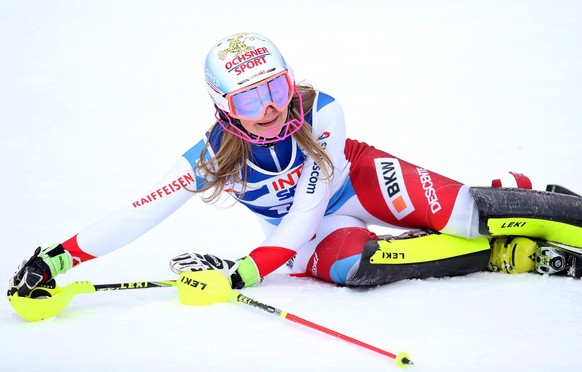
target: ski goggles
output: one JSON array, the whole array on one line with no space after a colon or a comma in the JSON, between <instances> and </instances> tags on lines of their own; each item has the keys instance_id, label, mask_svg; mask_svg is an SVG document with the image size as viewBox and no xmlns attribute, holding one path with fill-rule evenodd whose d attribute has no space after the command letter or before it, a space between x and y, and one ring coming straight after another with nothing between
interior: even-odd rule
<instances>
[{"instance_id":1,"label":"ski goggles","mask_svg":"<svg viewBox=\"0 0 582 372\"><path fill-rule=\"evenodd\" d=\"M229 110L229 115L234 118L241 119L259 119L264 116L267 106L271 105L275 107L278 111L282 111L290 102L293 96L294 85L287 71L283 71L266 81L262 81L251 86L242 91L238 91L227 94L225 98L227 99Z\"/></svg>"}]
</instances>

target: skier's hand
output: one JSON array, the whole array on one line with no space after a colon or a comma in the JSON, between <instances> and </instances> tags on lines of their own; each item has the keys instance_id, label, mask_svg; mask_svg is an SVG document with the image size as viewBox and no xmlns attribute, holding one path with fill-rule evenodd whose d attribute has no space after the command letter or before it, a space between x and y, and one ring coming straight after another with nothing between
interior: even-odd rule
<instances>
[{"instance_id":1,"label":"skier's hand","mask_svg":"<svg viewBox=\"0 0 582 372\"><path fill-rule=\"evenodd\" d=\"M228 278L232 288L239 289L243 288L246 285L238 271L240 260L234 261L221 259L211 254L186 253L175 257L170 260L170 267L172 271L178 274L182 272L189 271L214 270L219 271Z\"/></svg>"},{"instance_id":2,"label":"skier's hand","mask_svg":"<svg viewBox=\"0 0 582 372\"><path fill-rule=\"evenodd\" d=\"M220 272L225 276L230 277L235 272L238 267L238 262L234 261L221 259L211 254L186 253L175 257L170 260L170 268L174 273L179 274L182 272L189 271L215 270Z\"/></svg>"},{"instance_id":3,"label":"skier's hand","mask_svg":"<svg viewBox=\"0 0 582 372\"><path fill-rule=\"evenodd\" d=\"M8 294L9 296L18 293L19 296L24 297L29 296L33 289L40 284L48 281L57 275L66 271L73 266L71 254L63 248L61 244L48 247L41 251L40 246L36 249L32 257L27 261L23 262L10 280Z\"/></svg>"}]
</instances>

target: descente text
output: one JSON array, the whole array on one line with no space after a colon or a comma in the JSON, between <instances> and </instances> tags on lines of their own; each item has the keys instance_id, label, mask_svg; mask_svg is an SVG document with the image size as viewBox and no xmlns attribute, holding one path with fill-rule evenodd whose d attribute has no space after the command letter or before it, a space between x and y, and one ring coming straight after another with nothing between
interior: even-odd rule
<instances>
[{"instance_id":1,"label":"descente text","mask_svg":"<svg viewBox=\"0 0 582 372\"><path fill-rule=\"evenodd\" d=\"M422 187L425 192L423 192L430 206L431 213L434 214L441 210L442 207L438 199L437 193L434 187L429 171L423 168L419 167L417 169Z\"/></svg>"}]
</instances>

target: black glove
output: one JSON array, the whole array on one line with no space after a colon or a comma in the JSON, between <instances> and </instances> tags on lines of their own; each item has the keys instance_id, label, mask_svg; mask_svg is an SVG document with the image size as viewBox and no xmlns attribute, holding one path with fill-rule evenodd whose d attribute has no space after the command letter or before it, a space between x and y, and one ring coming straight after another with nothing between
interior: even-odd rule
<instances>
[{"instance_id":1,"label":"black glove","mask_svg":"<svg viewBox=\"0 0 582 372\"><path fill-rule=\"evenodd\" d=\"M34 288L42 283L46 283L58 274L63 273L73 266L71 255L59 244L48 247L41 251L40 246L36 249L33 255L28 261L24 261L19 267L17 271L10 280L8 293L9 297L17 292L20 297L28 297Z\"/></svg>"},{"instance_id":2,"label":"black glove","mask_svg":"<svg viewBox=\"0 0 582 372\"><path fill-rule=\"evenodd\" d=\"M221 259L211 254L186 253L175 257L170 260L170 267L173 272L177 274L187 271L217 270L226 276L229 280L232 288L239 289L244 287L244 283L241 278L237 270L239 266L239 261L234 261Z\"/></svg>"}]
</instances>

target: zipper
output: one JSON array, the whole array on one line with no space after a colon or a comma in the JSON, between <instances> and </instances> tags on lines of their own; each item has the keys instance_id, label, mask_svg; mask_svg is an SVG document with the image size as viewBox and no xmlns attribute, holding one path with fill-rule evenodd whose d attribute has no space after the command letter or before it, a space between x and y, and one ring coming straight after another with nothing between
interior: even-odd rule
<instances>
[{"instance_id":1,"label":"zipper","mask_svg":"<svg viewBox=\"0 0 582 372\"><path fill-rule=\"evenodd\" d=\"M279 172L283 170L282 169L279 161L275 150L274 147L276 146L272 145L268 147L270 151L271 156L274 162L276 167Z\"/></svg>"}]
</instances>

